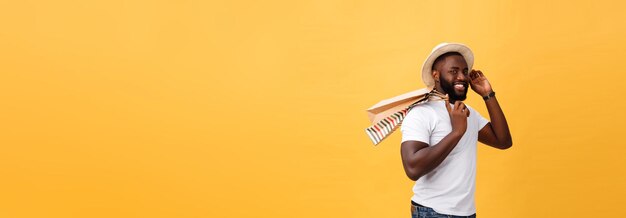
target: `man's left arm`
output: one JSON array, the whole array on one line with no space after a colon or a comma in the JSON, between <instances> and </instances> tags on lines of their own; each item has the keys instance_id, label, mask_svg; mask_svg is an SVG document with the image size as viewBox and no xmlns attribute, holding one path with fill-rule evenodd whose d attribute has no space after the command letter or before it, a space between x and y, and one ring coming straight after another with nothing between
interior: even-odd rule
<instances>
[{"instance_id":1,"label":"man's left arm","mask_svg":"<svg viewBox=\"0 0 626 218\"><path fill-rule=\"evenodd\" d=\"M479 132L478 140L483 143L496 148L505 149L512 147L512 139L505 116L495 96L493 96L489 96L485 101L491 122L486 125ZM491 85L481 71L477 70L472 70L470 73L470 83L473 90L482 97L490 95L493 91Z\"/></svg>"}]
</instances>

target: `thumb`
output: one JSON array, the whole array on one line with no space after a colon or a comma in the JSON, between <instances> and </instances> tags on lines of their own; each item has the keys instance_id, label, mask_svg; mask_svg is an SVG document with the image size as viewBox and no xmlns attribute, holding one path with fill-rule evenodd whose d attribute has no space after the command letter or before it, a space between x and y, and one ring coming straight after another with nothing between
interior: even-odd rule
<instances>
[{"instance_id":1,"label":"thumb","mask_svg":"<svg viewBox=\"0 0 626 218\"><path fill-rule=\"evenodd\" d=\"M451 109L448 98L448 94L446 94L445 103L446 108L449 114L451 113Z\"/></svg>"}]
</instances>

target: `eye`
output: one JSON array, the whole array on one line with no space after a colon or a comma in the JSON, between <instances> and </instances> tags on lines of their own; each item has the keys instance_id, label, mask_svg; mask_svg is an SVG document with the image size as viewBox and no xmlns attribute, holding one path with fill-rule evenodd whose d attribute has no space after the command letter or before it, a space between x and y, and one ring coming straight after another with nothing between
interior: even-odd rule
<instances>
[{"instance_id":1,"label":"eye","mask_svg":"<svg viewBox=\"0 0 626 218\"><path fill-rule=\"evenodd\" d=\"M468 75L468 70L466 69L464 69L463 73L465 74L463 75Z\"/></svg>"}]
</instances>

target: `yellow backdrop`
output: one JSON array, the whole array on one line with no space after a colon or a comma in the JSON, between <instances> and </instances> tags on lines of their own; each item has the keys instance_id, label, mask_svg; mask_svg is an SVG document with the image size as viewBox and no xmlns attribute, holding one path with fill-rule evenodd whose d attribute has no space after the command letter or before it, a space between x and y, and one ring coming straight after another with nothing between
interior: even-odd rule
<instances>
[{"instance_id":1,"label":"yellow backdrop","mask_svg":"<svg viewBox=\"0 0 626 218\"><path fill-rule=\"evenodd\" d=\"M482 70L490 80L509 121L515 145L504 152L479 144L476 200L479 217L625 217L626 150L622 125L625 121L623 95L626 55L626 5L618 1L384 1L66 1L4 1L0 2L0 217L408 217L412 183L404 174L400 160L399 131L375 148L363 131L369 124L364 110L382 99L423 87L418 72L425 57L436 44L445 41L463 42L475 50L475 68ZM486 107L474 92L466 102L487 117Z\"/></svg>"}]
</instances>

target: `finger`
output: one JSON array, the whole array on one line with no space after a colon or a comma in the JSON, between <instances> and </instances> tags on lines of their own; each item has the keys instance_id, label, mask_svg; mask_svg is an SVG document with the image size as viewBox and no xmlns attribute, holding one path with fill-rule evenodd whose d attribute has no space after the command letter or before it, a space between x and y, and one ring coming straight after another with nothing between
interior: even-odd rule
<instances>
[{"instance_id":1,"label":"finger","mask_svg":"<svg viewBox=\"0 0 626 218\"><path fill-rule=\"evenodd\" d=\"M454 105L454 110L456 111L460 110L461 106L459 106L463 103L460 101L456 101Z\"/></svg>"},{"instance_id":2,"label":"finger","mask_svg":"<svg viewBox=\"0 0 626 218\"><path fill-rule=\"evenodd\" d=\"M471 78L469 82L470 84L471 85L475 85L473 84L478 83L479 79L480 79L477 74L475 76Z\"/></svg>"},{"instance_id":3,"label":"finger","mask_svg":"<svg viewBox=\"0 0 626 218\"><path fill-rule=\"evenodd\" d=\"M457 104L456 107L458 110L463 110L465 107L464 103L461 101L457 101L456 104Z\"/></svg>"},{"instance_id":4,"label":"finger","mask_svg":"<svg viewBox=\"0 0 626 218\"><path fill-rule=\"evenodd\" d=\"M449 114L451 111L451 109L448 98L448 96L446 93L445 105L448 112Z\"/></svg>"},{"instance_id":5,"label":"finger","mask_svg":"<svg viewBox=\"0 0 626 218\"><path fill-rule=\"evenodd\" d=\"M481 71L479 70L473 70L474 76L470 81L471 82L476 82L481 81L482 77Z\"/></svg>"},{"instance_id":6,"label":"finger","mask_svg":"<svg viewBox=\"0 0 626 218\"><path fill-rule=\"evenodd\" d=\"M484 74L480 71L479 71L476 73L480 76L478 77L484 77Z\"/></svg>"},{"instance_id":7,"label":"finger","mask_svg":"<svg viewBox=\"0 0 626 218\"><path fill-rule=\"evenodd\" d=\"M470 114L470 111L468 107L466 106L468 105L463 104L463 110L466 114L468 118Z\"/></svg>"},{"instance_id":8,"label":"finger","mask_svg":"<svg viewBox=\"0 0 626 218\"><path fill-rule=\"evenodd\" d=\"M476 72L472 69L469 73L470 79L472 80L476 78Z\"/></svg>"}]
</instances>

